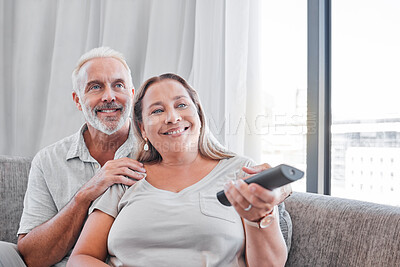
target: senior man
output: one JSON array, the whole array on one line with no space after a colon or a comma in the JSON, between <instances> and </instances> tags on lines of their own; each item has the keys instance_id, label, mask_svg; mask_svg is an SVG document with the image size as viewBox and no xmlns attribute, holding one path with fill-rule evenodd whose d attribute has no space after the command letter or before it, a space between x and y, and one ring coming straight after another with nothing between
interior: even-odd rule
<instances>
[{"instance_id":1,"label":"senior man","mask_svg":"<svg viewBox=\"0 0 400 267\"><path fill-rule=\"evenodd\" d=\"M91 50L80 58L72 75L73 91L72 95L76 106L83 114L86 122L77 133L41 150L33 159L24 202L24 208L18 232L18 250L14 244L0 242L0 266L65 266L69 255L79 235L85 221L91 202L103 193L109 186L118 183L130 186L143 177L145 170L142 164L133 159L137 150L130 119L134 90L130 69L121 53L106 47L99 47ZM251 174L256 173L269 167L267 163L245 171ZM280 192L280 202L291 192L290 186Z\"/></svg>"}]
</instances>

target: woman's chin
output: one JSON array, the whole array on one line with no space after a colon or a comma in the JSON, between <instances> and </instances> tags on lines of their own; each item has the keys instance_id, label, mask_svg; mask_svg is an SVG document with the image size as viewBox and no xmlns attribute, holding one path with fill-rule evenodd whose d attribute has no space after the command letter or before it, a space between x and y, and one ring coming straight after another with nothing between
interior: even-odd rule
<instances>
[{"instance_id":1,"label":"woman's chin","mask_svg":"<svg viewBox=\"0 0 400 267\"><path fill-rule=\"evenodd\" d=\"M165 144L158 149L157 149L161 154L168 153L180 153L193 152L197 152L198 150L198 145L196 141L196 143L176 142L169 142L167 143L163 143Z\"/></svg>"}]
</instances>

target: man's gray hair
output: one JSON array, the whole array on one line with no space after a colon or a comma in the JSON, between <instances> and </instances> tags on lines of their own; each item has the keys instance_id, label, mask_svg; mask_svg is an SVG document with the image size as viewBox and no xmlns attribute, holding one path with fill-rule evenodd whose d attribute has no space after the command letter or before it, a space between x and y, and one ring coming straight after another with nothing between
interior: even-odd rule
<instances>
[{"instance_id":1,"label":"man's gray hair","mask_svg":"<svg viewBox=\"0 0 400 267\"><path fill-rule=\"evenodd\" d=\"M124 65L128 72L129 76L129 85L132 89L133 87L133 83L131 74L131 70L126 62L124 57L121 53L114 50L108 47L97 47L99 48L94 48L82 55L78 61L76 66L72 73L72 79L73 91L77 93L79 95L80 91L79 74L79 72L82 66L87 62L92 59L99 58L113 58L119 61Z\"/></svg>"}]
</instances>

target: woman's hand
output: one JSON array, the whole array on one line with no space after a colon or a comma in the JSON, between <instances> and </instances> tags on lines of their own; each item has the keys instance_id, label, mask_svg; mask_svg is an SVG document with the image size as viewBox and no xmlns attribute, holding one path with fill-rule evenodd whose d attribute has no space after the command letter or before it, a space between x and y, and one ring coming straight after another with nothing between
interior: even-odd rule
<instances>
[{"instance_id":1,"label":"woman's hand","mask_svg":"<svg viewBox=\"0 0 400 267\"><path fill-rule=\"evenodd\" d=\"M290 184L287 184L275 190L275 194L277 194L277 197L275 201L275 205L277 205L284 201L284 200L292 194L292 188ZM271 167L268 163L264 163L259 165L251 167L244 167L242 168L244 172L250 175L253 175L261 172L267 169L271 168Z\"/></svg>"},{"instance_id":2,"label":"woman's hand","mask_svg":"<svg viewBox=\"0 0 400 267\"><path fill-rule=\"evenodd\" d=\"M245 183L242 179L238 179L240 180L232 181L225 186L225 193L228 199L232 205L236 210L241 217L250 221L258 221L267 214L270 213L275 205L279 200L279 195L276 190L271 191L266 189L259 185L254 183L250 184Z\"/></svg>"},{"instance_id":3,"label":"woman's hand","mask_svg":"<svg viewBox=\"0 0 400 267\"><path fill-rule=\"evenodd\" d=\"M284 239L280 230L279 223L279 216L278 212L274 212L275 219L265 228L261 229L247 223L242 224L245 230L246 258L247 266L284 266L287 259L287 251ZM239 179L225 185L225 194L228 199L237 212L243 219L254 222L258 222L268 214L272 212L274 207L279 201L281 195L279 187L272 191L264 188L257 184L246 184L243 180Z\"/></svg>"}]
</instances>

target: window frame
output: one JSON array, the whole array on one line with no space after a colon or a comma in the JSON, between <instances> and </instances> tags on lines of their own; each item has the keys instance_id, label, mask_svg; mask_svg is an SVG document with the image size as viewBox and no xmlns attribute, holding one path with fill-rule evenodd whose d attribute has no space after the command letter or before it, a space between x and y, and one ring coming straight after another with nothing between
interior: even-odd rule
<instances>
[{"instance_id":1,"label":"window frame","mask_svg":"<svg viewBox=\"0 0 400 267\"><path fill-rule=\"evenodd\" d=\"M331 30L331 0L308 0L307 5L307 42L308 40L307 49L307 116L307 151L306 158L307 162L306 181L306 192L331 195L331 129Z\"/></svg>"}]
</instances>

